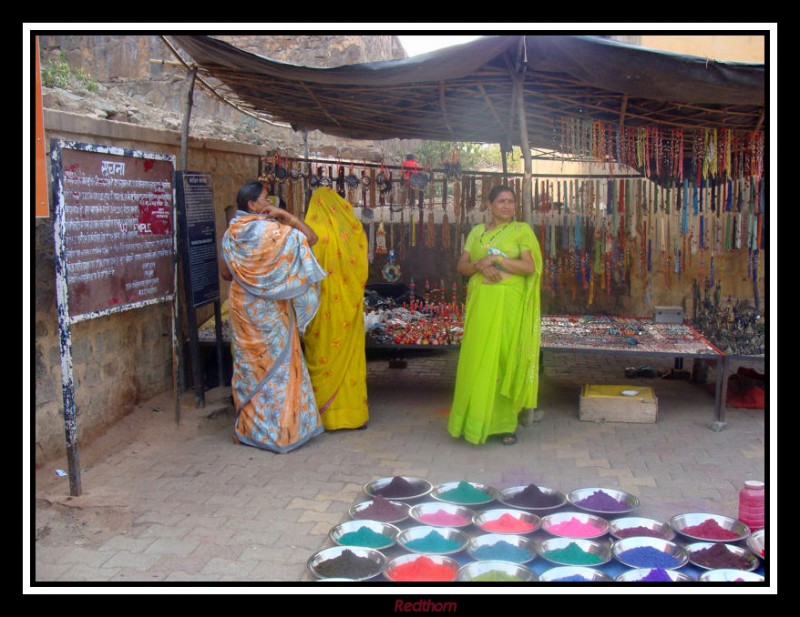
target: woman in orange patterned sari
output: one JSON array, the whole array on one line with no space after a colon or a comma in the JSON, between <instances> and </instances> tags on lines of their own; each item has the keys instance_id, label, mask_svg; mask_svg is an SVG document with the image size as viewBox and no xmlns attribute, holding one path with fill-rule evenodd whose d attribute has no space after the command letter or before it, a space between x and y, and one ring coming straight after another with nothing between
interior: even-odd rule
<instances>
[{"instance_id":1,"label":"woman in orange patterned sari","mask_svg":"<svg viewBox=\"0 0 800 617\"><path fill-rule=\"evenodd\" d=\"M316 260L310 246L318 238L304 223L278 206L259 182L250 182L241 187L237 196L237 211L222 239L222 277L232 281L228 297L233 348L232 392L237 413L234 438L240 443L281 453L291 451L324 431L319 415L299 338L319 307L319 282L327 275Z\"/></svg>"},{"instance_id":2,"label":"woman in orange patterned sari","mask_svg":"<svg viewBox=\"0 0 800 617\"><path fill-rule=\"evenodd\" d=\"M318 314L310 324L304 338L306 360L325 430L366 428L368 417L366 378L365 333L363 312L364 290L368 275L367 240L361 222L354 216L352 205L329 187L320 187L312 194L305 221L320 239L312 248L318 260L329 276L321 283L321 299Z\"/></svg>"}]
</instances>

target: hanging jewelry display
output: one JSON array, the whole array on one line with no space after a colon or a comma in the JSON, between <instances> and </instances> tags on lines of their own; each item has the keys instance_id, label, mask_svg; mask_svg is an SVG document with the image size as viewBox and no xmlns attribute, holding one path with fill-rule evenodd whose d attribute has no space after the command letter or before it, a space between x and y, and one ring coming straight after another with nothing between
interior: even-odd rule
<instances>
[{"instance_id":1,"label":"hanging jewelry display","mask_svg":"<svg viewBox=\"0 0 800 617\"><path fill-rule=\"evenodd\" d=\"M381 271L384 280L390 283L394 283L400 280L401 274L400 266L396 262L396 258L394 250L389 250L387 262L383 267Z\"/></svg>"},{"instance_id":2,"label":"hanging jewelry display","mask_svg":"<svg viewBox=\"0 0 800 617\"><path fill-rule=\"evenodd\" d=\"M369 172L369 183L368 187L369 191L369 208L375 208L376 204L376 193L377 189L376 176L376 171L373 167Z\"/></svg>"},{"instance_id":3,"label":"hanging jewelry display","mask_svg":"<svg viewBox=\"0 0 800 617\"><path fill-rule=\"evenodd\" d=\"M405 216L404 218L405 209L402 209L400 213L400 225L399 229L400 235L398 246L397 256L401 260L405 260L406 256L406 247L407 237L405 225Z\"/></svg>"},{"instance_id":4,"label":"hanging jewelry display","mask_svg":"<svg viewBox=\"0 0 800 617\"><path fill-rule=\"evenodd\" d=\"M387 254L386 233L384 225L384 209L381 207L379 225L376 233L374 253L380 255Z\"/></svg>"},{"instance_id":5,"label":"hanging jewelry display","mask_svg":"<svg viewBox=\"0 0 800 617\"><path fill-rule=\"evenodd\" d=\"M374 259L375 243L375 236L374 217L371 217L369 222L368 237L368 260L371 265Z\"/></svg>"},{"instance_id":6,"label":"hanging jewelry display","mask_svg":"<svg viewBox=\"0 0 800 617\"><path fill-rule=\"evenodd\" d=\"M345 168L343 164L339 164L337 168L336 185L336 191L344 200L346 197L345 186Z\"/></svg>"},{"instance_id":7,"label":"hanging jewelry display","mask_svg":"<svg viewBox=\"0 0 800 617\"><path fill-rule=\"evenodd\" d=\"M446 251L450 248L451 244L451 235L450 224L446 208L443 213L442 222L442 234L441 249Z\"/></svg>"},{"instance_id":8,"label":"hanging jewelry display","mask_svg":"<svg viewBox=\"0 0 800 617\"><path fill-rule=\"evenodd\" d=\"M448 175L443 173L442 196L442 211L443 211L441 227L442 236L441 245L441 250L446 251L450 248L451 244L450 223L447 212L448 208Z\"/></svg>"},{"instance_id":9,"label":"hanging jewelry display","mask_svg":"<svg viewBox=\"0 0 800 617\"><path fill-rule=\"evenodd\" d=\"M434 248L436 236L435 231L434 204L433 205L434 191L434 182L428 182L428 209L427 224L425 230L425 234L424 243L427 248Z\"/></svg>"}]
</instances>

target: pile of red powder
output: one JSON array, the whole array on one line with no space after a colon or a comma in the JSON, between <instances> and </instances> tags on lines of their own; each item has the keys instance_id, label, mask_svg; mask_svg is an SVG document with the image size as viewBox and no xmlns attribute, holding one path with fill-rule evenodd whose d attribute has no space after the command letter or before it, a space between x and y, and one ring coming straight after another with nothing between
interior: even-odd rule
<instances>
[{"instance_id":1,"label":"pile of red powder","mask_svg":"<svg viewBox=\"0 0 800 617\"><path fill-rule=\"evenodd\" d=\"M699 538L713 540L731 540L739 538L739 534L723 527L714 519L709 518L703 521L702 523L684 528L682 533Z\"/></svg>"}]
</instances>

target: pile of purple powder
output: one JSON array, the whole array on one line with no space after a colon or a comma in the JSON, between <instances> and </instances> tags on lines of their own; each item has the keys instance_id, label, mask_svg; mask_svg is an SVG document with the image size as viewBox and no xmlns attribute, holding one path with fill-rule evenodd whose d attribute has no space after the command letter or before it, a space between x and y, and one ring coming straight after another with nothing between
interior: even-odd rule
<instances>
[{"instance_id":1,"label":"pile of purple powder","mask_svg":"<svg viewBox=\"0 0 800 617\"><path fill-rule=\"evenodd\" d=\"M407 510L405 506L391 501L380 495L376 495L373 499L371 504L356 514L354 518L374 520L385 522L399 521L407 517Z\"/></svg>"},{"instance_id":2,"label":"pile of purple powder","mask_svg":"<svg viewBox=\"0 0 800 617\"><path fill-rule=\"evenodd\" d=\"M550 507L560 505L562 500L557 494L549 494L542 491L539 487L534 484L529 484L521 491L515 495L507 499L508 502L522 507Z\"/></svg>"},{"instance_id":3,"label":"pile of purple powder","mask_svg":"<svg viewBox=\"0 0 800 617\"><path fill-rule=\"evenodd\" d=\"M642 526L632 527L615 530L615 535L620 538L637 537L648 537L663 538L664 536L656 530Z\"/></svg>"},{"instance_id":4,"label":"pile of purple powder","mask_svg":"<svg viewBox=\"0 0 800 617\"><path fill-rule=\"evenodd\" d=\"M629 510L630 506L626 502L618 500L602 490L599 490L594 492L589 496L579 501L575 501L576 505L583 507L587 509L612 512L619 511Z\"/></svg>"},{"instance_id":5,"label":"pile of purple powder","mask_svg":"<svg viewBox=\"0 0 800 617\"><path fill-rule=\"evenodd\" d=\"M662 568L653 568L645 577L638 579L641 582L673 582L673 580L670 576L668 572Z\"/></svg>"},{"instance_id":6,"label":"pile of purple powder","mask_svg":"<svg viewBox=\"0 0 800 617\"><path fill-rule=\"evenodd\" d=\"M375 493L384 497L391 498L393 497L398 498L410 497L416 495L420 492L418 487L416 487L406 479L400 476L394 476L390 482L384 487L380 489L376 489Z\"/></svg>"}]
</instances>

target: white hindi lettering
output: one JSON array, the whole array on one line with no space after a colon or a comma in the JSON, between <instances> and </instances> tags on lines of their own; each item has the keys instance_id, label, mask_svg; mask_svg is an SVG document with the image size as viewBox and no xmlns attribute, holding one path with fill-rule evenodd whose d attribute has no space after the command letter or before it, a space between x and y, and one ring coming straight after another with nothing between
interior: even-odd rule
<instances>
[{"instance_id":1,"label":"white hindi lettering","mask_svg":"<svg viewBox=\"0 0 800 617\"><path fill-rule=\"evenodd\" d=\"M125 171L125 163L116 161L102 161L101 168L101 172L104 176L115 175L124 175Z\"/></svg>"}]
</instances>

